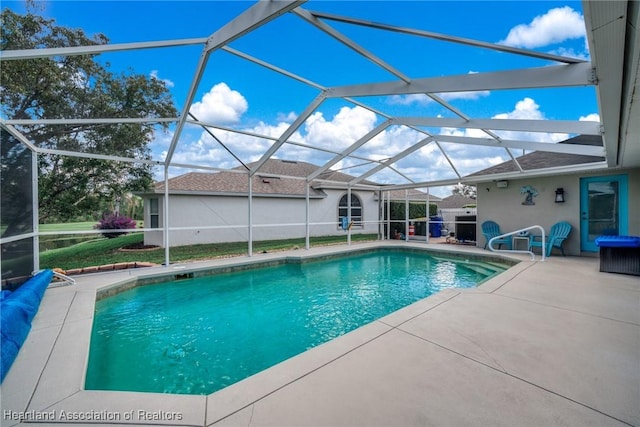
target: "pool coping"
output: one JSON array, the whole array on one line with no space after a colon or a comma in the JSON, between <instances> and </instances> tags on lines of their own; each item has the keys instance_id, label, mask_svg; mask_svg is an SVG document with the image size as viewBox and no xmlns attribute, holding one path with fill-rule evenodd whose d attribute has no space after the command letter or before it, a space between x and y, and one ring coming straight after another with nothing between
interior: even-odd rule
<instances>
[{"instance_id":1,"label":"pool coping","mask_svg":"<svg viewBox=\"0 0 640 427\"><path fill-rule=\"evenodd\" d=\"M182 395L155 393L85 390L84 386L95 303L99 294L107 295L119 288L131 288L139 280L151 283L157 279L173 275L182 276L187 274L194 277L246 267L274 265L293 260L300 261L324 259L358 251L366 252L384 249L407 249L452 256L465 255L470 258L515 263L521 262L518 258L498 256L484 251L442 248L416 243L375 242L255 255L251 257L218 259L210 261L78 276L76 286L50 288L46 293L27 340L2 385L2 391L20 389L19 393L3 393L2 410L10 417L3 417L3 425L17 425L22 417L26 421L83 422L116 422L161 425L210 425L245 408L252 403L301 378L387 332L393 328L459 294L461 290L445 290L417 302L337 338L284 361L244 380L209 395ZM512 268L481 284L482 289L490 290L515 273Z\"/></svg>"}]
</instances>

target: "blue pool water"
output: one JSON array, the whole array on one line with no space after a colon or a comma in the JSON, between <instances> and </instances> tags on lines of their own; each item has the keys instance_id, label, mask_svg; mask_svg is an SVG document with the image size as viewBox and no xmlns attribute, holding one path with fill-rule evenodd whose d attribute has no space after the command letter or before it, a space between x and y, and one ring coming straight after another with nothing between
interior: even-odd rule
<instances>
[{"instance_id":1,"label":"blue pool water","mask_svg":"<svg viewBox=\"0 0 640 427\"><path fill-rule=\"evenodd\" d=\"M252 375L315 346L328 341L443 289L472 287L497 270L485 271L467 263L436 259L421 253L388 251L299 264L289 264L138 287L97 302L85 389L197 394L209 394Z\"/></svg>"}]
</instances>

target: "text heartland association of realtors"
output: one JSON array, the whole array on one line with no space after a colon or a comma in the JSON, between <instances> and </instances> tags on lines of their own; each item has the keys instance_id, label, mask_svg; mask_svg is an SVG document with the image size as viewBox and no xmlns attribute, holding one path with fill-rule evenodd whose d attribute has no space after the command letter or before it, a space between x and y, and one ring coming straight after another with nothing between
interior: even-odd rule
<instances>
[{"instance_id":1,"label":"text heartland association of realtors","mask_svg":"<svg viewBox=\"0 0 640 427\"><path fill-rule=\"evenodd\" d=\"M181 421L184 415L180 412L170 411L156 411L132 410L123 412L109 411L105 410L99 411L90 410L86 411L68 411L62 410L40 411L31 410L29 411L21 411L3 410L2 415L2 420L21 421L121 421Z\"/></svg>"}]
</instances>

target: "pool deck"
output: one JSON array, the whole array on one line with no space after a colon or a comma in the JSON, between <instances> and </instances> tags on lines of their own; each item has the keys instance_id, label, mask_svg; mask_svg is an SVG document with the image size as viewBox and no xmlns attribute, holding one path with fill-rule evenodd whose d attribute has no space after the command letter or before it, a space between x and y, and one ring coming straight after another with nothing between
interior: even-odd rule
<instances>
[{"instance_id":1,"label":"pool deck","mask_svg":"<svg viewBox=\"0 0 640 427\"><path fill-rule=\"evenodd\" d=\"M394 245L487 254L474 247L389 241L326 247L191 264L81 276L76 285L48 289L26 342L1 387L1 426L25 425L34 421L42 425L67 425L230 426L234 425L393 426L640 426L640 277L598 272L599 259L554 256L543 262L530 262L526 256L511 255L524 261L475 289L443 291L209 396L195 396L82 390L96 290L141 275L180 271L295 256Z\"/></svg>"}]
</instances>

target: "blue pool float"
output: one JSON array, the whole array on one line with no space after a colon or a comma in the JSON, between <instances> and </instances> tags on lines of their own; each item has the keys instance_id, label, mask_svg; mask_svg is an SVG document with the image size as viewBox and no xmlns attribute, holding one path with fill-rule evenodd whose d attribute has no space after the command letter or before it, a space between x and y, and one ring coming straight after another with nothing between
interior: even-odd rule
<instances>
[{"instance_id":1,"label":"blue pool float","mask_svg":"<svg viewBox=\"0 0 640 427\"><path fill-rule=\"evenodd\" d=\"M0 381L3 381L6 375L15 359L31 328L31 323L37 312L45 291L53 278L53 270L44 270L29 279L13 292L7 291L2 291L0 309L1 340L0 344L1 362Z\"/></svg>"}]
</instances>

